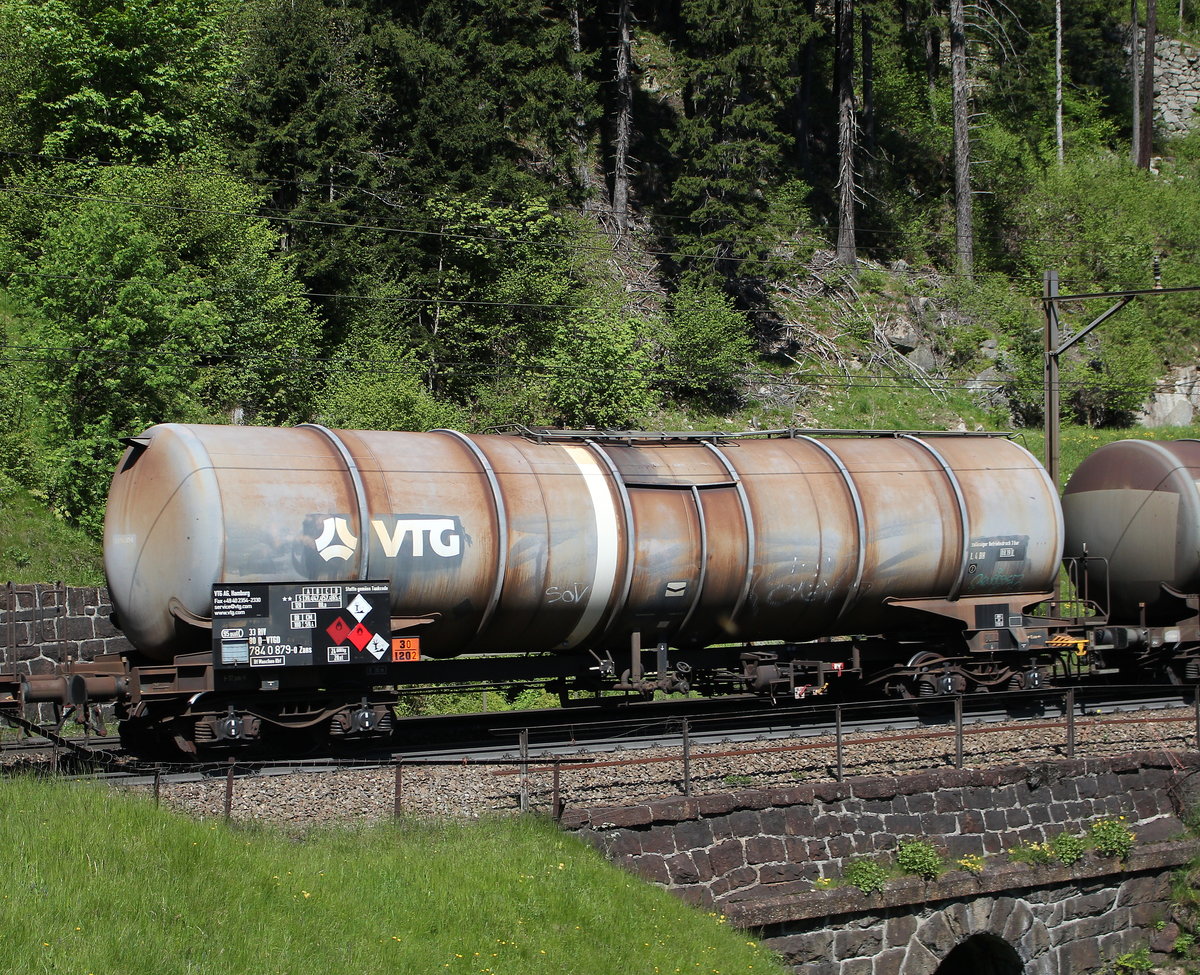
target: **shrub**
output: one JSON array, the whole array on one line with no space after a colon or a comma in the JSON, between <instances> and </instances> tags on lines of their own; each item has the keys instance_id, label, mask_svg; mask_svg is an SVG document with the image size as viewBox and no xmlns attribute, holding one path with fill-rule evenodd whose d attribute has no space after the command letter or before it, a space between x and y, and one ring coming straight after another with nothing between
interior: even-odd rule
<instances>
[{"instance_id":1,"label":"shrub","mask_svg":"<svg viewBox=\"0 0 1200 975\"><path fill-rule=\"evenodd\" d=\"M1089 828L1089 838L1095 850L1103 856L1111 856L1123 859L1127 857L1137 837L1124 823L1124 816L1116 820L1108 819L1096 821Z\"/></svg>"},{"instance_id":2,"label":"shrub","mask_svg":"<svg viewBox=\"0 0 1200 975\"><path fill-rule=\"evenodd\" d=\"M1050 843L1035 843L1021 844L1010 849L1008 855L1011 861L1032 865L1049 864L1054 858Z\"/></svg>"},{"instance_id":3,"label":"shrub","mask_svg":"<svg viewBox=\"0 0 1200 975\"><path fill-rule=\"evenodd\" d=\"M1062 864L1069 866L1081 859L1086 849L1086 842L1082 837L1063 833L1054 837L1049 843L1051 855Z\"/></svg>"},{"instance_id":4,"label":"shrub","mask_svg":"<svg viewBox=\"0 0 1200 975\"><path fill-rule=\"evenodd\" d=\"M911 840L900 844L896 858L897 866L906 873L913 874L927 880L935 879L944 869L943 859L931 844L920 840Z\"/></svg>"},{"instance_id":5,"label":"shrub","mask_svg":"<svg viewBox=\"0 0 1200 975\"><path fill-rule=\"evenodd\" d=\"M884 888L888 879L888 873L884 867L873 861L864 861L851 862L843 871L843 880L847 883L866 893L878 892Z\"/></svg>"},{"instance_id":6,"label":"shrub","mask_svg":"<svg viewBox=\"0 0 1200 975\"><path fill-rule=\"evenodd\" d=\"M663 353L663 382L668 391L676 395L713 404L726 404L735 399L739 375L753 354L754 346L748 335L748 324L745 316L736 310L729 299L714 287L688 282L672 298L670 308L660 336Z\"/></svg>"}]
</instances>

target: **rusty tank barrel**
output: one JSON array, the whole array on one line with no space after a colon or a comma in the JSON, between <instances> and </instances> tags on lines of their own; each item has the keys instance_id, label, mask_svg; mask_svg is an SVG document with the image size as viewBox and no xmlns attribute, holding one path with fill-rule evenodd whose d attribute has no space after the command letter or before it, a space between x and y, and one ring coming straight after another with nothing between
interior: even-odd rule
<instances>
[{"instance_id":1,"label":"rusty tank barrel","mask_svg":"<svg viewBox=\"0 0 1200 975\"><path fill-rule=\"evenodd\" d=\"M1021 445L1003 438L949 435L672 437L664 435L468 435L452 431L418 433L163 424L131 440L113 480L105 523L105 567L118 620L135 647L152 659L168 659L211 613L211 588L215 583L388 579L394 618L434 620L420 627L423 654L448 657L464 652L549 651L628 646L630 633L680 646L758 639L800 640L824 635L875 632L889 616L889 601L996 596L1049 590L1058 569L1064 532L1057 497L1043 468Z\"/></svg>"},{"instance_id":2,"label":"rusty tank barrel","mask_svg":"<svg viewBox=\"0 0 1200 975\"><path fill-rule=\"evenodd\" d=\"M1063 505L1067 534L1066 554L1071 557L1089 556L1086 566L1089 597L1108 604L1111 618L1119 621L1138 622L1144 603L1148 622L1177 623L1178 601L1163 588L1164 584L1182 593L1200 593L1200 441L1186 440L1171 442L1123 440L1099 448L1082 461L1064 489Z\"/></svg>"}]
</instances>

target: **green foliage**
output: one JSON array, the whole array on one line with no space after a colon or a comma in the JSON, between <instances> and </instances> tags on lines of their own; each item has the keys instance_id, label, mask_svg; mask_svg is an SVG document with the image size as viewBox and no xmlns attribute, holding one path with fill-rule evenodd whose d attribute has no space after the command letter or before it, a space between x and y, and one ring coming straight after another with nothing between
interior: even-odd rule
<instances>
[{"instance_id":1,"label":"green foliage","mask_svg":"<svg viewBox=\"0 0 1200 975\"><path fill-rule=\"evenodd\" d=\"M1069 866L1077 862L1083 857L1087 845L1083 837L1064 833L1060 833L1052 838L1049 843L1051 853L1054 858L1065 866Z\"/></svg>"},{"instance_id":2,"label":"green foliage","mask_svg":"<svg viewBox=\"0 0 1200 975\"><path fill-rule=\"evenodd\" d=\"M1007 851L1008 858L1013 862L1031 865L1043 865L1051 863L1055 859L1053 850L1049 843L1032 842L1027 844L1018 844Z\"/></svg>"},{"instance_id":3,"label":"green foliage","mask_svg":"<svg viewBox=\"0 0 1200 975\"><path fill-rule=\"evenodd\" d=\"M900 843L896 856L896 864L903 872L913 874L927 881L934 879L946 868L943 858L930 843L919 840L910 840Z\"/></svg>"},{"instance_id":4,"label":"green foliage","mask_svg":"<svg viewBox=\"0 0 1200 975\"><path fill-rule=\"evenodd\" d=\"M1091 824L1088 830L1088 838L1096 852L1103 856L1108 856L1126 859L1136 840L1136 834L1125 825L1123 816L1116 819L1100 820Z\"/></svg>"},{"instance_id":5,"label":"green foliage","mask_svg":"<svg viewBox=\"0 0 1200 975\"><path fill-rule=\"evenodd\" d=\"M1134 975L1134 973L1148 973L1154 971L1154 964L1148 946L1143 946L1135 950L1119 955L1112 963L1112 971L1118 975Z\"/></svg>"},{"instance_id":6,"label":"green foliage","mask_svg":"<svg viewBox=\"0 0 1200 975\"><path fill-rule=\"evenodd\" d=\"M854 860L844 868L842 878L845 883L855 887L867 894L878 892L883 890L889 878L889 874L886 868L876 862L867 860Z\"/></svg>"},{"instance_id":7,"label":"green foliage","mask_svg":"<svg viewBox=\"0 0 1200 975\"><path fill-rule=\"evenodd\" d=\"M99 531L103 497L120 449L119 438L140 432L148 424L171 420L210 420L235 413L260 422L284 422L306 412L317 330L288 264L278 255L276 236L262 220L241 215L254 204L251 191L230 178L187 176L168 168L115 167L92 172L66 165L25 178L31 191L53 186L76 191L51 210L39 207L29 238L16 241L6 257L11 293L43 321L37 344L43 355L32 388L44 404L48 434L46 490L55 508L92 531Z\"/></svg>"},{"instance_id":8,"label":"green foliage","mask_svg":"<svg viewBox=\"0 0 1200 975\"><path fill-rule=\"evenodd\" d=\"M32 496L28 490L0 471L0 580L22 583L61 581L68 585L85 586L102 585L103 575L100 545L96 540L47 511L42 499Z\"/></svg>"},{"instance_id":9,"label":"green foliage","mask_svg":"<svg viewBox=\"0 0 1200 975\"><path fill-rule=\"evenodd\" d=\"M195 819L155 808L152 802L90 783L63 784L30 778L5 780L0 842L13 858L6 897L0 899L0 971L152 972L175 975L198 971L275 974L305 972L475 972L485 967L515 975L580 971L582 958L590 975L613 975L678 967L746 973L783 973L770 953L714 916L693 909L659 888L633 880L551 822L529 816L468 821L406 819L368 827L347 824L302 832ZM613 917L625 918L627 938L596 938ZM378 797L380 814L390 811L392 782L388 776ZM397 910L397 891L404 891L404 910Z\"/></svg>"},{"instance_id":10,"label":"green foliage","mask_svg":"<svg viewBox=\"0 0 1200 975\"><path fill-rule=\"evenodd\" d=\"M649 352L641 337L642 322L616 312L582 313L557 331L551 351L540 360L545 373L546 401L556 421L571 427L591 426L620 428L637 427L653 405L650 387L651 362Z\"/></svg>"},{"instance_id":11,"label":"green foliage","mask_svg":"<svg viewBox=\"0 0 1200 975\"><path fill-rule=\"evenodd\" d=\"M736 394L739 377L753 351L745 317L734 309L731 300L711 286L689 282L679 289L672 297L660 339L663 349L662 383L669 392L715 404L728 403Z\"/></svg>"},{"instance_id":12,"label":"green foliage","mask_svg":"<svg viewBox=\"0 0 1200 975\"><path fill-rule=\"evenodd\" d=\"M466 423L461 409L434 399L424 384L425 371L412 352L399 351L378 340L346 347L332 362L326 386L313 407L320 423L331 426L352 429L385 430L426 430L439 427L461 427Z\"/></svg>"},{"instance_id":13,"label":"green foliage","mask_svg":"<svg viewBox=\"0 0 1200 975\"><path fill-rule=\"evenodd\" d=\"M11 139L15 130L24 130L31 150L63 158L89 157L144 162L157 161L207 142L213 124L216 92L222 73L223 48L220 33L223 5L217 0L127 0L119 4L99 4L85 0L3 0L0 31L16 45L5 52L18 66L0 74L0 100L8 104L12 126L4 135Z\"/></svg>"}]
</instances>

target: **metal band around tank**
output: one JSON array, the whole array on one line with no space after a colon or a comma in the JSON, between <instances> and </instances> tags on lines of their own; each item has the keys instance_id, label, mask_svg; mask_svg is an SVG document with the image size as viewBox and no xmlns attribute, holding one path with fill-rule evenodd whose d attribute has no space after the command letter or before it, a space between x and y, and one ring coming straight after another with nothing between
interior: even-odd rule
<instances>
[{"instance_id":1,"label":"metal band around tank","mask_svg":"<svg viewBox=\"0 0 1200 975\"><path fill-rule=\"evenodd\" d=\"M696 485L692 485L690 490L697 514L700 535L699 572L696 587L696 593L687 612L678 626L677 633L683 633L694 615L702 597L707 576L708 542L707 524L702 502L700 490Z\"/></svg>"},{"instance_id":2,"label":"metal band around tank","mask_svg":"<svg viewBox=\"0 0 1200 975\"><path fill-rule=\"evenodd\" d=\"M494 571L495 577L493 587L474 637L479 637L490 623L497 609L503 588L507 569L508 533L508 520L503 495L492 464L479 446L466 435L458 431L443 428L430 431L450 436L466 446L482 470L490 487L495 515L497 520L496 556Z\"/></svg>"},{"instance_id":3,"label":"metal band around tank","mask_svg":"<svg viewBox=\"0 0 1200 975\"><path fill-rule=\"evenodd\" d=\"M357 556L357 578L367 579L370 522L365 489L358 467L346 445L330 429L318 424L301 424L301 428L313 429L321 434L334 446L341 458L351 479L355 496L359 526L359 542Z\"/></svg>"},{"instance_id":4,"label":"metal band around tank","mask_svg":"<svg viewBox=\"0 0 1200 975\"><path fill-rule=\"evenodd\" d=\"M584 442L593 449L604 463L611 474L621 502L626 534L626 562L620 597L613 603L614 608L600 633L607 634L618 615L620 609L626 606L631 591L634 571L634 521L631 501L626 483L615 463L602 445L590 438Z\"/></svg>"},{"instance_id":5,"label":"metal band around tank","mask_svg":"<svg viewBox=\"0 0 1200 975\"><path fill-rule=\"evenodd\" d=\"M562 646L569 649L579 645L593 632L602 632L601 626L616 586L620 556L620 544L618 515L609 487L612 480L607 464L603 469L597 458L602 456L594 445L563 445L562 449L578 469L589 497L595 521L596 555L590 593L579 618Z\"/></svg>"},{"instance_id":6,"label":"metal band around tank","mask_svg":"<svg viewBox=\"0 0 1200 975\"><path fill-rule=\"evenodd\" d=\"M866 534L865 517L861 497L851 474L841 459L827 444L810 436L798 435L794 439L807 442L824 454L836 467L845 484L854 509L857 540L856 565L854 581L848 588L845 598L838 612L838 618L842 617L855 599L865 571L866 553Z\"/></svg>"},{"instance_id":7,"label":"metal band around tank","mask_svg":"<svg viewBox=\"0 0 1200 975\"><path fill-rule=\"evenodd\" d=\"M952 489L956 500L961 530L961 547L959 555L959 566L956 580L947 596L950 600L957 599L965 582L969 560L970 538L970 527L965 499L957 476L947 461L931 444L915 436L904 435L900 438L910 441L925 449L938 462Z\"/></svg>"},{"instance_id":8,"label":"metal band around tank","mask_svg":"<svg viewBox=\"0 0 1200 975\"><path fill-rule=\"evenodd\" d=\"M730 624L735 622L748 597L753 580L757 550L756 532L752 512L742 479L733 464L716 445L709 441L704 441L702 445L711 451L725 469L733 482L740 502L746 527L747 568L742 588L729 617Z\"/></svg>"}]
</instances>

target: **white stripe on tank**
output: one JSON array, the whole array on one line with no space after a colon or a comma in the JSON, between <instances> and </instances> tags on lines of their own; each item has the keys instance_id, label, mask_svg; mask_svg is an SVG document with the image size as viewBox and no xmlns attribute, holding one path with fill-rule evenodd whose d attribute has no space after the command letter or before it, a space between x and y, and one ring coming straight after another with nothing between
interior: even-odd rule
<instances>
[{"instance_id":1,"label":"white stripe on tank","mask_svg":"<svg viewBox=\"0 0 1200 975\"><path fill-rule=\"evenodd\" d=\"M612 595L617 579L619 551L619 521L606 474L588 449L576 446L564 446L565 450L580 470L589 493L595 518L596 532L596 560L594 574L586 605L580 618L564 645L569 648L579 645L600 622Z\"/></svg>"}]
</instances>

